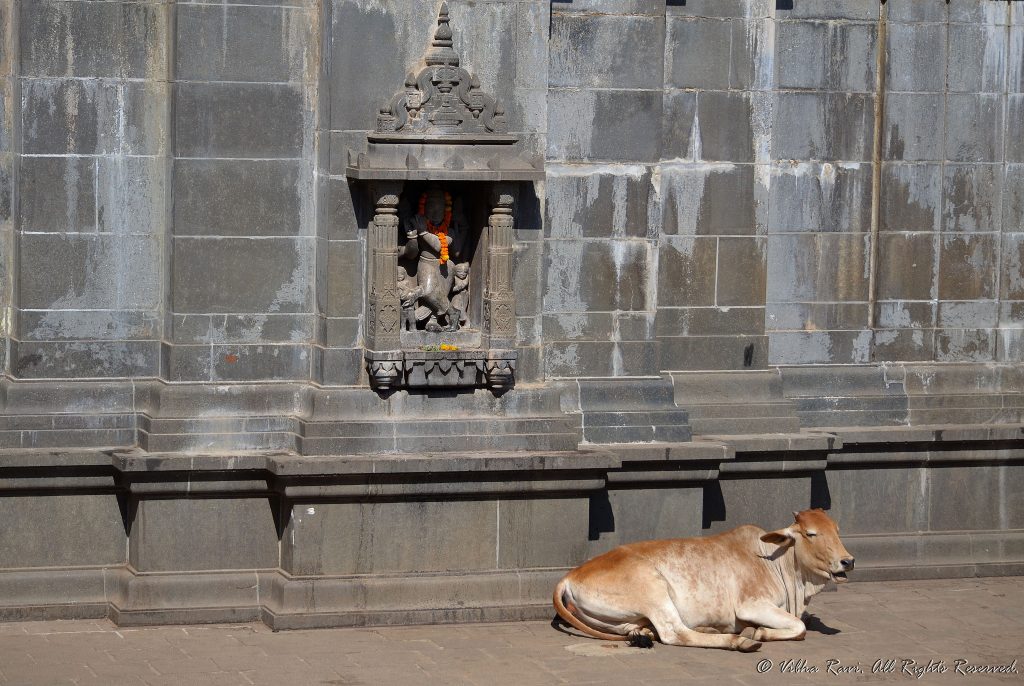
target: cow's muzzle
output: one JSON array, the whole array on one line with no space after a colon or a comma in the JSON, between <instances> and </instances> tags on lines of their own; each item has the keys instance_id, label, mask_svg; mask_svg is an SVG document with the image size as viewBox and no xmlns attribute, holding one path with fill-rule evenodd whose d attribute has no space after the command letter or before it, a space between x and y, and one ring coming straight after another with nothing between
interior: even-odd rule
<instances>
[{"instance_id":1,"label":"cow's muzzle","mask_svg":"<svg viewBox=\"0 0 1024 686\"><path fill-rule=\"evenodd\" d=\"M845 558L840 560L841 571L832 572L831 575L833 580L838 583L844 583L848 581L847 572L853 570L855 561L851 556L850 558Z\"/></svg>"}]
</instances>

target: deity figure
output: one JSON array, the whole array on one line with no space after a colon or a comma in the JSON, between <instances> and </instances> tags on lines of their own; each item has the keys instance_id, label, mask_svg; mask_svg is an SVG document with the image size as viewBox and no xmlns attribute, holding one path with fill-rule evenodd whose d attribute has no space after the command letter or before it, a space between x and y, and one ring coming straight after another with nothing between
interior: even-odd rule
<instances>
[{"instance_id":1,"label":"deity figure","mask_svg":"<svg viewBox=\"0 0 1024 686\"><path fill-rule=\"evenodd\" d=\"M463 277L459 278L453 259L460 258L466 239L466 224L461 212L456 210L451 194L434 185L420 196L416 213L405 221L406 243L399 258L416 262L415 284L399 284L404 310L416 303L414 317L416 321L424 321L427 331L458 331L465 320L466 297L453 299L457 292L453 289L458 285L460 292L468 289L468 265ZM399 268L400 280L405 269Z\"/></svg>"},{"instance_id":2,"label":"deity figure","mask_svg":"<svg viewBox=\"0 0 1024 686\"><path fill-rule=\"evenodd\" d=\"M467 318L469 294L469 272L470 266L468 262L461 262L455 266L453 284L450 297L452 304L461 315L460 326L467 324Z\"/></svg>"}]
</instances>

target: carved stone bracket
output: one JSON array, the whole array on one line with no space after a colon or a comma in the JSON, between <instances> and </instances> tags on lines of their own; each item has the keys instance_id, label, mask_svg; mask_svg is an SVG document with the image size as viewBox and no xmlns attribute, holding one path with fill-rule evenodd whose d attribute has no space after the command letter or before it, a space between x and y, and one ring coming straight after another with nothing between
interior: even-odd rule
<instances>
[{"instance_id":1,"label":"carved stone bracket","mask_svg":"<svg viewBox=\"0 0 1024 686\"><path fill-rule=\"evenodd\" d=\"M374 388L380 391L389 391L401 388L462 388L487 387L498 394L514 387L517 356L516 350L491 350L480 350L436 352L428 351L365 351L370 379Z\"/></svg>"}]
</instances>

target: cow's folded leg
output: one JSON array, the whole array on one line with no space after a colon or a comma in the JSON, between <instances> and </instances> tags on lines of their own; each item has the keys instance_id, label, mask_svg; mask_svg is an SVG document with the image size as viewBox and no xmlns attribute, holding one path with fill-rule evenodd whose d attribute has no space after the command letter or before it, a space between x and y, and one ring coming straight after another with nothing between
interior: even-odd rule
<instances>
[{"instance_id":1,"label":"cow's folded leg","mask_svg":"<svg viewBox=\"0 0 1024 686\"><path fill-rule=\"evenodd\" d=\"M744 630L741 635L757 641L803 640L806 633L806 627L800 619L767 601L760 601L741 606L737 612L737 618L752 625Z\"/></svg>"},{"instance_id":2,"label":"cow's folded leg","mask_svg":"<svg viewBox=\"0 0 1024 686\"><path fill-rule=\"evenodd\" d=\"M662 642L669 645L737 650L743 652L752 652L761 647L761 643L735 634L705 633L688 628L682 621L674 605L670 604L666 607L653 608L647 615Z\"/></svg>"}]
</instances>

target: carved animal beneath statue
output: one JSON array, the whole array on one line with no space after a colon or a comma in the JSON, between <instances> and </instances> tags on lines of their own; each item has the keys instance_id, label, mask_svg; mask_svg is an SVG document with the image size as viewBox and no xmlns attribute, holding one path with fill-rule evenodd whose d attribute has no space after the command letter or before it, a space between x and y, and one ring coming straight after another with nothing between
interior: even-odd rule
<instances>
[{"instance_id":1,"label":"carved animal beneath statue","mask_svg":"<svg viewBox=\"0 0 1024 686\"><path fill-rule=\"evenodd\" d=\"M840 539L836 524L821 508L794 513L794 524L770 533L751 524L709 537L647 541L620 546L570 571L555 588L553 602L559 617L588 636L649 647L654 639L673 645L753 651L761 647L763 641L804 639L806 627L800 618L808 601L831 580L843 584L855 561Z\"/></svg>"}]
</instances>

